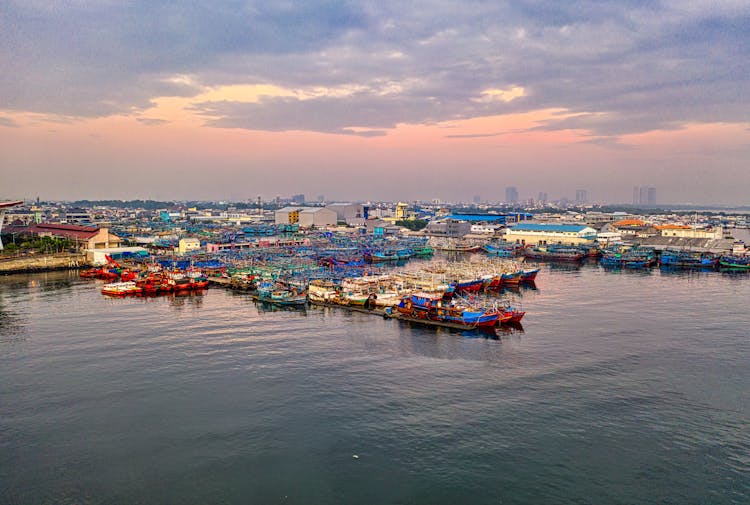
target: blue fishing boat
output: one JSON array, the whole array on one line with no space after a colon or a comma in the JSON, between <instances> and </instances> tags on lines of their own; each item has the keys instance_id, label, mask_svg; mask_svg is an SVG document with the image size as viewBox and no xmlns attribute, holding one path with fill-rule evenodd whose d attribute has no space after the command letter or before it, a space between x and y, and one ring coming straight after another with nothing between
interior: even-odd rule
<instances>
[{"instance_id":1,"label":"blue fishing boat","mask_svg":"<svg viewBox=\"0 0 750 505\"><path fill-rule=\"evenodd\" d=\"M520 254L521 248L519 244L508 242L496 242L494 243L488 243L483 245L482 248L487 254L500 257L512 258Z\"/></svg>"},{"instance_id":2,"label":"blue fishing boat","mask_svg":"<svg viewBox=\"0 0 750 505\"><path fill-rule=\"evenodd\" d=\"M664 250L661 254L660 261L660 265L664 267L683 268L715 268L719 262L719 258L711 253L703 253L680 250Z\"/></svg>"},{"instance_id":3,"label":"blue fishing boat","mask_svg":"<svg viewBox=\"0 0 750 505\"><path fill-rule=\"evenodd\" d=\"M750 256L746 255L737 255L733 254L731 255L724 255L720 257L719 261L719 265L724 268L741 269L750 269Z\"/></svg>"}]
</instances>

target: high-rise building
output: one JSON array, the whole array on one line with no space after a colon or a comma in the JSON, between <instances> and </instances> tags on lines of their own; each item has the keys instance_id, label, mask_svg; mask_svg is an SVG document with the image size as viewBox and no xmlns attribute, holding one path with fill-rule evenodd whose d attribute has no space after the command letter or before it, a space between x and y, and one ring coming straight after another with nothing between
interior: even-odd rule
<instances>
[{"instance_id":1,"label":"high-rise building","mask_svg":"<svg viewBox=\"0 0 750 505\"><path fill-rule=\"evenodd\" d=\"M587 190L576 190L576 196L575 200L576 204L581 205L586 204L588 200Z\"/></svg>"},{"instance_id":2,"label":"high-rise building","mask_svg":"<svg viewBox=\"0 0 750 505\"><path fill-rule=\"evenodd\" d=\"M652 206L656 206L656 188L652 187L639 186L635 186L633 190L633 205Z\"/></svg>"},{"instance_id":3,"label":"high-rise building","mask_svg":"<svg viewBox=\"0 0 750 505\"><path fill-rule=\"evenodd\" d=\"M479 204L481 201L480 195L474 195L473 197L473 201L475 204Z\"/></svg>"},{"instance_id":4,"label":"high-rise building","mask_svg":"<svg viewBox=\"0 0 750 505\"><path fill-rule=\"evenodd\" d=\"M545 192L539 192L538 197L538 203L541 205L546 205L546 204L548 201L548 194Z\"/></svg>"},{"instance_id":5,"label":"high-rise building","mask_svg":"<svg viewBox=\"0 0 750 505\"><path fill-rule=\"evenodd\" d=\"M514 204L518 203L519 196L516 187L505 187L505 202L509 204Z\"/></svg>"}]
</instances>

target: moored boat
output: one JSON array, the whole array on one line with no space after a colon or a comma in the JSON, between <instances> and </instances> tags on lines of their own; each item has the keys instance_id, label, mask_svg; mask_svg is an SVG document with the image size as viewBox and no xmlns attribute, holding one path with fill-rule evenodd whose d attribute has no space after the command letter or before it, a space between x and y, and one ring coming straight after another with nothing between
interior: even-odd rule
<instances>
[{"instance_id":1,"label":"moored boat","mask_svg":"<svg viewBox=\"0 0 750 505\"><path fill-rule=\"evenodd\" d=\"M118 282L106 284L101 289L102 294L109 296L123 297L125 296L141 294L142 293L142 289L136 285L136 283L132 281L127 281L123 282Z\"/></svg>"}]
</instances>

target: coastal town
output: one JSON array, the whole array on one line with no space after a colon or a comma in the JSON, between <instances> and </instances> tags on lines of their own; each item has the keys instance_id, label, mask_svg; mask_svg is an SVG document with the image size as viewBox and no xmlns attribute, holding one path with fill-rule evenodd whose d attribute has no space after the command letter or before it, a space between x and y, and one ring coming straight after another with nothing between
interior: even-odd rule
<instances>
[{"instance_id":1,"label":"coastal town","mask_svg":"<svg viewBox=\"0 0 750 505\"><path fill-rule=\"evenodd\" d=\"M747 220L743 214L680 212L606 211L596 208L537 209L518 206L388 202L306 204L300 194L293 199L249 204L174 202L161 206L156 202L134 202L82 204L10 201L1 204L4 248L0 265L1 273L78 268L81 277L104 280L102 295L116 297L198 292L212 285L249 292L259 302L286 307L300 307L309 303L336 306L426 325L460 329L492 328L506 324L520 324L525 313L499 294L508 289L534 288L540 264L547 262L571 264L590 262L612 269L682 268L750 270L749 254L742 239L747 235Z\"/></svg>"}]
</instances>

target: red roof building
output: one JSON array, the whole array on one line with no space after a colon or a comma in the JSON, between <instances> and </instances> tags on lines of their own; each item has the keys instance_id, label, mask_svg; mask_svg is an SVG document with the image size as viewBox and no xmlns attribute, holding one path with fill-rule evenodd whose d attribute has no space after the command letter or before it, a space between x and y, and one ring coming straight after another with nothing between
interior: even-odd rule
<instances>
[{"instance_id":1,"label":"red roof building","mask_svg":"<svg viewBox=\"0 0 750 505\"><path fill-rule=\"evenodd\" d=\"M120 247L123 241L118 237L110 233L107 228L102 228L63 224L45 223L32 225L28 227L28 233L41 237L47 236L57 238L64 238L73 241L80 249L99 249L115 247Z\"/></svg>"}]
</instances>

